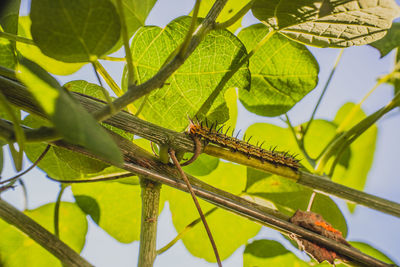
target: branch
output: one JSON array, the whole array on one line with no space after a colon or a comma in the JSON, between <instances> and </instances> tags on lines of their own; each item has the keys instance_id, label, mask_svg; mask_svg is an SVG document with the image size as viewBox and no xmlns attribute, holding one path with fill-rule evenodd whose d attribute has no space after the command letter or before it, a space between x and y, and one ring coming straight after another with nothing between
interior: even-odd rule
<instances>
[{"instance_id":1,"label":"branch","mask_svg":"<svg viewBox=\"0 0 400 267\"><path fill-rule=\"evenodd\" d=\"M78 267L87 266L93 266L63 242L56 237L51 233L29 217L9 204L3 200L0 200L0 216L3 220L19 229L56 257L66 266L74 266Z\"/></svg>"},{"instance_id":2,"label":"branch","mask_svg":"<svg viewBox=\"0 0 400 267\"><path fill-rule=\"evenodd\" d=\"M284 177L323 193L336 196L360 204L369 206L369 203L374 203L372 208L400 217L400 204L383 199L370 194L341 185L335 183L323 176L312 175L303 171L296 172L290 168L282 166L277 166L271 163L251 159L239 153L233 153L223 148L209 145L204 148L204 153L217 157L248 166L263 171ZM173 148L177 151L190 152L195 152L195 146L192 139L185 134L176 132L142 120L125 112L120 112L104 122L131 133L142 137L155 143ZM0 89L10 102L28 111L40 116L44 114L38 108L29 93L22 87L15 87L11 91L9 87L3 85L0 78ZM103 108L106 104L103 102L84 95L73 93L72 95L90 112L94 112Z\"/></svg>"},{"instance_id":3,"label":"branch","mask_svg":"<svg viewBox=\"0 0 400 267\"><path fill-rule=\"evenodd\" d=\"M280 212L258 204L211 186L201 181L190 175L187 175L194 192L197 196L217 206L225 209L286 234L292 233L298 236L316 243L354 260L355 262L370 266L389 266L389 265L343 244L293 224L288 221L288 217ZM188 192L186 184L180 176L179 172L172 165L163 164L155 157L143 149L137 146L130 141L113 132L109 132L123 153L125 162L121 168L125 170L147 179L170 186L183 191ZM85 155L101 161L107 162L81 147L67 143L63 141L54 141L53 145L59 146Z\"/></svg>"}]
</instances>

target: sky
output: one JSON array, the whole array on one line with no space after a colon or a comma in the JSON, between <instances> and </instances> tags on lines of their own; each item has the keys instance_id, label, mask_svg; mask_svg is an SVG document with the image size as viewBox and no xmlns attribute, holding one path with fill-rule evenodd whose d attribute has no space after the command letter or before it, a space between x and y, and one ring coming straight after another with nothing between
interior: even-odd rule
<instances>
[{"instance_id":1,"label":"sky","mask_svg":"<svg viewBox=\"0 0 400 267\"><path fill-rule=\"evenodd\" d=\"M389 72L393 66L394 52L381 59L377 50L369 46L346 48L326 95L315 117L329 120L333 119L338 109L346 102L359 102L375 83L377 78ZM378 122L378 138L372 167L369 173L365 191L372 194L400 203L400 179L397 168L400 161L398 154L400 150L400 111L394 110ZM358 205L353 215L349 213L343 200L335 199L347 219L349 233L348 240L367 242L385 253L399 264L400 260L400 219ZM98 227L89 219L89 229L85 246L82 253L85 258L96 266L136 266L139 243L123 244L119 243ZM319 85L288 113L294 125L307 121L339 52L337 49L323 49L308 47L320 64ZM30 209L55 201L59 188L58 184L47 179L42 171L36 168L23 178L28 189ZM158 0L145 24L163 26L176 17L189 13L195 1L181 0ZM191 256L186 250L182 242L178 242L175 246L156 259L155 266L216 266L201 259ZM362 107L367 114L372 113L389 102L393 95L393 88L389 85L382 85L366 100ZM167 203L159 218L157 244L158 249L174 238L176 234ZM284 126L281 120L256 116L248 112L239 104L238 129L244 130L254 122L266 122ZM56 78L62 83L72 80L81 79L96 83L92 68L85 65L81 70L71 76ZM7 192L1 196L17 207L23 208L21 187L14 190ZM266 238L279 240L290 249L289 244L275 231L264 227L254 239ZM242 256L244 245L229 258L223 262L223 266L242 266ZM7 151L5 158L5 165L2 176L10 177L16 174ZM111 63L105 65L113 77L121 77L122 68L119 63ZM258 22L249 13L243 20L242 25L247 26ZM22 14L27 14L29 9L29 0L22 0ZM73 201L72 193L68 188L63 197L63 201ZM304 253L296 253L305 260ZM31 164L25 159L25 167ZM124 56L120 50L117 55Z\"/></svg>"}]
</instances>

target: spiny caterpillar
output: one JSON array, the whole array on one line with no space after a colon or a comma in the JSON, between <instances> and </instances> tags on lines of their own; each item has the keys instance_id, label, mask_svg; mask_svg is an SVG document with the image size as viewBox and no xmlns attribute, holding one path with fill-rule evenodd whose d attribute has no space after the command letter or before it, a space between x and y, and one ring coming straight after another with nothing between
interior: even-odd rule
<instances>
[{"instance_id":1,"label":"spiny caterpillar","mask_svg":"<svg viewBox=\"0 0 400 267\"><path fill-rule=\"evenodd\" d=\"M262 148L262 143L260 146L256 146L249 143L251 136L247 141L238 139L237 136L235 137L227 135L228 130L224 133L222 132L223 126L217 128L216 124L212 124L209 128L207 121L204 126L202 122L194 121L190 119L190 124L187 131L189 135L201 138L208 142L212 143L225 148L228 148L232 151L241 153L249 157L255 158L260 160L263 162L269 162L275 165L285 166L297 171L300 166L299 161L293 156L288 154L288 152L276 151L275 152L275 148L268 150Z\"/></svg>"}]
</instances>

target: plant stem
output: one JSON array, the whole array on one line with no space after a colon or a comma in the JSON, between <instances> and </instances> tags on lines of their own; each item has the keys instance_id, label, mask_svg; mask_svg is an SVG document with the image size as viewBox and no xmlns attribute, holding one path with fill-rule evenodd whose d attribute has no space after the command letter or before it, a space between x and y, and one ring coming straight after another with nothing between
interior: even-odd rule
<instances>
[{"instance_id":1,"label":"plant stem","mask_svg":"<svg viewBox=\"0 0 400 267\"><path fill-rule=\"evenodd\" d=\"M100 87L104 97L105 98L107 102L110 107L111 112L114 113L115 113L115 108L113 107L112 98L111 98L109 93L108 92L103 86L101 79L96 68L95 64L92 62L93 69L96 77L98 81Z\"/></svg>"},{"instance_id":2,"label":"plant stem","mask_svg":"<svg viewBox=\"0 0 400 267\"><path fill-rule=\"evenodd\" d=\"M344 49L341 49L337 57L333 67L326 82L319 98L316 105L308 122L305 129L303 134L303 138L304 138L310 127L313 121L320 104L328 88L334 74L336 70L344 51Z\"/></svg>"},{"instance_id":3,"label":"plant stem","mask_svg":"<svg viewBox=\"0 0 400 267\"><path fill-rule=\"evenodd\" d=\"M157 222L159 210L159 205L161 184L141 177L140 181L142 192L141 190L142 202L142 211L141 222L140 243L139 252L138 267L152 267L156 256L156 246L157 226Z\"/></svg>"},{"instance_id":4,"label":"plant stem","mask_svg":"<svg viewBox=\"0 0 400 267\"><path fill-rule=\"evenodd\" d=\"M0 38L4 38L13 41L20 42L31 45L35 45L34 41L30 39L20 36L6 32L4 32L0 31Z\"/></svg>"},{"instance_id":5,"label":"plant stem","mask_svg":"<svg viewBox=\"0 0 400 267\"><path fill-rule=\"evenodd\" d=\"M126 62L126 60L127 59L123 58L108 56L103 56L98 59L110 61L122 62Z\"/></svg>"},{"instance_id":6,"label":"plant stem","mask_svg":"<svg viewBox=\"0 0 400 267\"><path fill-rule=\"evenodd\" d=\"M57 199L55 203L54 212L54 233L57 238L60 238L59 233L59 212L61 203L61 199L66 186L65 184L60 184L60 190L58 194Z\"/></svg>"},{"instance_id":7,"label":"plant stem","mask_svg":"<svg viewBox=\"0 0 400 267\"><path fill-rule=\"evenodd\" d=\"M17 228L26 234L44 248L60 260L61 262L67 266L73 266L80 267L93 266L83 258L76 252L36 222L29 217L12 206L3 200L0 200L0 218Z\"/></svg>"},{"instance_id":8,"label":"plant stem","mask_svg":"<svg viewBox=\"0 0 400 267\"><path fill-rule=\"evenodd\" d=\"M226 21L221 23L217 23L215 27L217 29L225 29L231 26L232 25L244 16L251 8L255 0L252 0L247 4L240 10L234 15L229 19Z\"/></svg>"},{"instance_id":9,"label":"plant stem","mask_svg":"<svg viewBox=\"0 0 400 267\"><path fill-rule=\"evenodd\" d=\"M123 41L127 66L128 86L130 86L134 85L134 73L132 57L131 51L129 45L129 39L127 27L122 0L117 0L117 6L120 17L121 25L121 33Z\"/></svg>"},{"instance_id":10,"label":"plant stem","mask_svg":"<svg viewBox=\"0 0 400 267\"><path fill-rule=\"evenodd\" d=\"M191 21L191 25L190 26L183 42L180 47L180 49L178 55L178 56L183 58L186 53L192 37L193 32L194 32L196 26L198 14L200 6L201 0L196 0L195 3L194 9Z\"/></svg>"}]
</instances>

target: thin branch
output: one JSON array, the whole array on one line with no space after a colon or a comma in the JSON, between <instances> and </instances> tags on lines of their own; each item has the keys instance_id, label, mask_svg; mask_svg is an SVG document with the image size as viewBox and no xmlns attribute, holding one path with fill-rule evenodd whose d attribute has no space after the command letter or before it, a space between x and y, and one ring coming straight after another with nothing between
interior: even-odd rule
<instances>
[{"instance_id":1,"label":"thin branch","mask_svg":"<svg viewBox=\"0 0 400 267\"><path fill-rule=\"evenodd\" d=\"M129 45L129 39L127 25L125 16L124 11L122 0L117 0L117 6L120 17L121 25L121 33L123 41L127 66L128 86L130 86L134 85L134 74L133 69L134 71L131 51Z\"/></svg>"},{"instance_id":2,"label":"thin branch","mask_svg":"<svg viewBox=\"0 0 400 267\"><path fill-rule=\"evenodd\" d=\"M0 185L3 184L13 182L30 171L31 170L38 165L38 163L42 160L49 150L51 146L49 145L47 145L45 149L40 155L34 163L28 168L24 171L6 180L0 181Z\"/></svg>"},{"instance_id":3,"label":"thin branch","mask_svg":"<svg viewBox=\"0 0 400 267\"><path fill-rule=\"evenodd\" d=\"M188 189L191 195L197 209L201 219L206 231L211 244L215 255L218 266L222 267L222 264L219 255L218 250L211 232L209 228L208 224L195 194L191 185L186 175L182 169L175 155L175 151L171 149L169 152L171 158L174 164L178 170L181 176L185 182Z\"/></svg>"},{"instance_id":4,"label":"thin branch","mask_svg":"<svg viewBox=\"0 0 400 267\"><path fill-rule=\"evenodd\" d=\"M107 102L110 107L111 112L114 113L115 113L115 108L113 106L112 99L108 91L104 88L100 77L96 68L97 68L94 62L91 63L94 71L94 73L97 79L102 92L104 97L105 98Z\"/></svg>"},{"instance_id":5,"label":"thin branch","mask_svg":"<svg viewBox=\"0 0 400 267\"><path fill-rule=\"evenodd\" d=\"M26 234L35 241L41 246L52 254L60 260L64 265L69 266L84 267L93 266L72 249L39 224L26 215L9 204L3 200L0 200L0 218L17 228Z\"/></svg>"},{"instance_id":6,"label":"thin branch","mask_svg":"<svg viewBox=\"0 0 400 267\"><path fill-rule=\"evenodd\" d=\"M197 22L198 15L200 6L201 0L196 0L195 3L194 9L191 21L191 25L190 26L183 42L180 47L180 49L178 55L178 56L183 58L186 53L192 37L192 35L195 29Z\"/></svg>"},{"instance_id":7,"label":"thin branch","mask_svg":"<svg viewBox=\"0 0 400 267\"><path fill-rule=\"evenodd\" d=\"M59 236L59 213L60 209L61 201L62 196L66 187L66 185L62 184L60 184L60 190L57 197L55 204L54 211L54 233L57 238L61 238Z\"/></svg>"},{"instance_id":8,"label":"thin branch","mask_svg":"<svg viewBox=\"0 0 400 267\"><path fill-rule=\"evenodd\" d=\"M341 49L337 57L333 67L326 82L319 98L316 105L306 126L303 135L303 139L304 137L308 131L313 121L320 104L327 90L335 72L342 56L343 54L344 49Z\"/></svg>"},{"instance_id":9,"label":"thin branch","mask_svg":"<svg viewBox=\"0 0 400 267\"><path fill-rule=\"evenodd\" d=\"M4 38L9 40L24 43L30 45L36 45L33 40L20 36L6 32L4 32L0 31L0 38Z\"/></svg>"}]
</instances>

